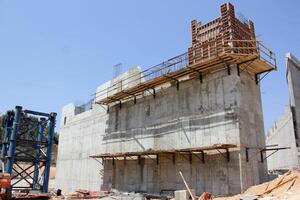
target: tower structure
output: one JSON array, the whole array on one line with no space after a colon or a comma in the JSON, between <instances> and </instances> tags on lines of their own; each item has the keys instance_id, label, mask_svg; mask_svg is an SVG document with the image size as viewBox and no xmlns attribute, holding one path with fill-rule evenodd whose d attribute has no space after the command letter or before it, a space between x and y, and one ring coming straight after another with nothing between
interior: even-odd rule
<instances>
[{"instance_id":1,"label":"tower structure","mask_svg":"<svg viewBox=\"0 0 300 200\"><path fill-rule=\"evenodd\" d=\"M33 191L34 190L39 191L44 193L48 192L49 179L51 163L51 158L55 124L56 113L45 113L29 110L23 110L21 106L16 106L15 111L6 113L5 125L3 133L2 144L1 159L4 164L3 172L10 174L12 182L11 190Z\"/></svg>"}]
</instances>

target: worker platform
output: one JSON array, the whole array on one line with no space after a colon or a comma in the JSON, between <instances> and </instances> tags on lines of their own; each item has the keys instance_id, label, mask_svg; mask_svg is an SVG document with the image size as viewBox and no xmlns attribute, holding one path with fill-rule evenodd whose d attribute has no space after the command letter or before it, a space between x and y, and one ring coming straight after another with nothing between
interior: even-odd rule
<instances>
[{"instance_id":1,"label":"worker platform","mask_svg":"<svg viewBox=\"0 0 300 200\"><path fill-rule=\"evenodd\" d=\"M205 152L214 150L222 155L225 154L224 157L229 163L230 159L230 153L229 149L237 148L239 146L232 144L214 144L214 145L202 147L187 148L179 149L157 150L148 150L135 152L113 153L104 153L96 155L90 156L90 157L95 159L100 158L104 161L105 160L112 160L114 164L114 159L122 159L122 157L125 163L128 158L132 160L136 159L140 160L142 155L143 156L147 156L148 158L152 158L149 156L155 156L155 158L158 165L159 163L159 156L163 154L173 155L173 161L175 164L176 154L187 155L189 156L189 161L192 162L192 157L193 155L200 159L204 164L205 162Z\"/></svg>"},{"instance_id":2,"label":"worker platform","mask_svg":"<svg viewBox=\"0 0 300 200\"><path fill-rule=\"evenodd\" d=\"M222 45L211 45L216 47L214 48L205 49L207 52L203 51L201 55L207 55L195 63L190 64L188 53L185 53L170 59L160 64L120 80L117 83L113 84L96 94L96 102L98 104L108 105L115 102L121 103L124 101L132 99L136 104L136 98L144 94L145 91L151 92L155 97L155 89L161 85L170 82L176 83L178 89L181 80L191 79L197 77L201 80L205 74L218 70L229 68L232 64L236 65L238 69L238 73L243 72L247 72L258 83L260 79L259 75L276 69L276 63L275 54L261 43L260 41L250 40L229 40L227 41L222 41ZM132 86L124 89L122 87L122 82Z\"/></svg>"}]
</instances>

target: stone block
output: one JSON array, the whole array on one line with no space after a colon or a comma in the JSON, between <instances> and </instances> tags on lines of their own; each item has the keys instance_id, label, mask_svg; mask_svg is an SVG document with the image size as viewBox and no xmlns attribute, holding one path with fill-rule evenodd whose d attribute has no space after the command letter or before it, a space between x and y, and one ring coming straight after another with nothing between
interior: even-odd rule
<instances>
[{"instance_id":1,"label":"stone block","mask_svg":"<svg viewBox=\"0 0 300 200\"><path fill-rule=\"evenodd\" d=\"M175 200L188 200L192 199L190 194L188 190L178 190L174 192L175 194ZM190 190L194 197L195 197L195 191L194 189L190 189Z\"/></svg>"}]
</instances>

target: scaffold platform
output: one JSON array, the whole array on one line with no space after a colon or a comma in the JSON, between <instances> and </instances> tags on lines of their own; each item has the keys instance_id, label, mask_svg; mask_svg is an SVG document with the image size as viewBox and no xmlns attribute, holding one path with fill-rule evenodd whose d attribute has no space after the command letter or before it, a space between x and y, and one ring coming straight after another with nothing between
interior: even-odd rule
<instances>
[{"instance_id":1,"label":"scaffold platform","mask_svg":"<svg viewBox=\"0 0 300 200\"><path fill-rule=\"evenodd\" d=\"M195 78L197 75L200 79L207 73L226 68L228 68L233 64L237 66L239 73L244 71L253 76L257 83L259 82L259 75L276 69L276 63L275 54L260 42L251 40L232 40L228 41L224 41L222 46L218 45L215 49L209 49L209 52L203 52L206 58L193 64L189 65L188 58L188 53L185 53L170 59L160 64L121 80L117 83L111 85L103 90L96 93L96 97L101 96L105 98L96 98L95 102L98 104L108 105L115 102L121 103L132 98L135 103L138 95L143 95L145 91L150 91L154 96L156 87L169 82L175 82L178 90L179 88L180 79L185 78L184 80ZM122 82L130 83L135 82L140 83L122 90Z\"/></svg>"}]
</instances>

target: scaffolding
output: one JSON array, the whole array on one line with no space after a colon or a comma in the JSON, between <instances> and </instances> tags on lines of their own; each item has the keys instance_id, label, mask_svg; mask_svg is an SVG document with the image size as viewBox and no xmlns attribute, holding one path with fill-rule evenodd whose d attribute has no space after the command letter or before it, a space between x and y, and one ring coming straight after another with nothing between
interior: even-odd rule
<instances>
[{"instance_id":1,"label":"scaffolding","mask_svg":"<svg viewBox=\"0 0 300 200\"><path fill-rule=\"evenodd\" d=\"M251 20L241 20L236 17L234 7L231 3L221 4L219 17L205 24L192 19L191 26L192 44L187 52L172 58L148 69L120 79L112 81L110 86L96 93L95 98L96 103L109 106L113 104L119 103L120 107L124 101L133 100L135 104L137 97L141 97L145 94L152 94L155 99L157 86L167 83L175 83L178 90L181 81L198 77L202 83L202 77L207 73L226 68L230 75L230 66L235 64L239 76L241 72L247 72L257 84L261 80L260 75L264 73L266 74L273 70L276 70L276 63L275 54L265 46L260 41L256 40L254 24Z\"/></svg>"},{"instance_id":2,"label":"scaffolding","mask_svg":"<svg viewBox=\"0 0 300 200\"><path fill-rule=\"evenodd\" d=\"M237 145L233 144L213 144L215 145L200 147L187 148L177 149L155 150L149 150L133 152L113 153L104 153L90 156L91 158L98 159L98 158L102 159L102 164L106 161L112 161L113 166L115 164L115 160L123 160L125 164L128 159L133 160L138 160L139 164L142 157L142 156L147 157L151 159L155 159L156 160L156 164L159 164L159 157L163 155L168 155L172 156L172 160L174 165L176 162L176 155L180 155L188 159L191 165L193 161L192 157L194 156L201 160L202 163L205 163L205 155L206 155L208 151L214 151L223 156L226 160L228 163L230 160L230 153L229 149L234 149L238 147Z\"/></svg>"},{"instance_id":3,"label":"scaffolding","mask_svg":"<svg viewBox=\"0 0 300 200\"><path fill-rule=\"evenodd\" d=\"M28 110L23 110L21 106L16 106L15 111L6 113L5 125L3 135L1 159L4 164L4 172L10 174L12 185L10 191L15 190L29 191L36 190L44 193L48 192L49 177L50 173L52 149L55 125L56 113L45 113Z\"/></svg>"},{"instance_id":4,"label":"scaffolding","mask_svg":"<svg viewBox=\"0 0 300 200\"><path fill-rule=\"evenodd\" d=\"M96 103L101 104L108 105L115 102L121 103L124 101L133 99L136 104L136 97L143 95L145 91L150 92L155 98L156 87L165 83L171 82L176 83L177 90L179 88L180 80L184 78L184 80L191 79L197 77L202 81L202 77L207 73L222 69L229 69L232 64L236 65L239 73L244 71L253 77L257 84L260 80L259 75L276 69L276 63L275 54L261 43L260 41L252 40L229 40L223 42L225 45L215 47L214 49L210 49L209 57L201 59L201 60L193 64L188 64L189 59L187 53L182 54L141 72L125 78L119 81L118 84L114 84L100 91L96 94ZM134 83L140 83L126 89L120 89L122 82L126 82L127 84ZM99 96L104 98L97 98Z\"/></svg>"}]
</instances>

